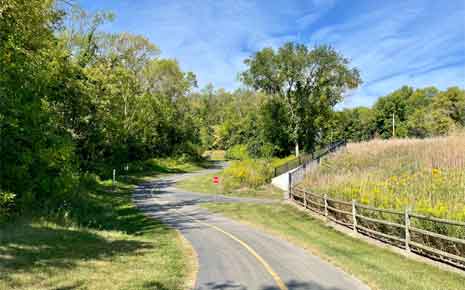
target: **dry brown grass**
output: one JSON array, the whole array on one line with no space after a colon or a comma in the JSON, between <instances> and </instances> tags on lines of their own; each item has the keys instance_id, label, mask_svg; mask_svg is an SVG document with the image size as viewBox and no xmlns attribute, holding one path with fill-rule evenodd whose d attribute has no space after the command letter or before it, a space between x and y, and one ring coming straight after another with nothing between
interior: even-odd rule
<instances>
[{"instance_id":1,"label":"dry brown grass","mask_svg":"<svg viewBox=\"0 0 465 290\"><path fill-rule=\"evenodd\" d=\"M329 194L334 197L347 200L356 199L360 202L384 208L402 209L410 205L415 211L434 216L453 219L465 220L465 133L459 133L452 136L426 139L411 139L375 140L367 142L348 144L347 148L342 152L335 154L323 161L321 166L308 176L305 182L305 186L317 192Z\"/></svg>"}]
</instances>

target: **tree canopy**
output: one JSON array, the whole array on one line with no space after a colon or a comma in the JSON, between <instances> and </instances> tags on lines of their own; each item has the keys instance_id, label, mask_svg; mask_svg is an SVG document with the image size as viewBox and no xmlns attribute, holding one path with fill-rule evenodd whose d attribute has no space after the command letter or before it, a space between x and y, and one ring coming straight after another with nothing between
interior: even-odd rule
<instances>
[{"instance_id":1,"label":"tree canopy","mask_svg":"<svg viewBox=\"0 0 465 290\"><path fill-rule=\"evenodd\" d=\"M265 48L246 60L247 70L240 75L244 83L255 89L280 98L285 105L289 123L289 135L294 143L297 155L302 142L307 150L314 148L319 124L323 118L326 118L335 105L343 99L344 94L347 90L356 88L361 82L361 78L357 69L349 67L349 61L329 46L320 46L310 49L303 45L289 42L285 44L276 51L271 48Z\"/></svg>"}]
</instances>

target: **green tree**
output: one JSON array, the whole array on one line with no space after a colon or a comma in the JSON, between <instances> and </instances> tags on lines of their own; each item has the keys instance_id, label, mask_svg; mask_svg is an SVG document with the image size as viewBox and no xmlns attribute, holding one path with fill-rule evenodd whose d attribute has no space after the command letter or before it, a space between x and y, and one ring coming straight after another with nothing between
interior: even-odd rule
<instances>
[{"instance_id":1,"label":"green tree","mask_svg":"<svg viewBox=\"0 0 465 290\"><path fill-rule=\"evenodd\" d=\"M371 139L375 133L375 113L372 109L365 107L358 107L350 109L345 109L341 111L335 112L334 117L328 121L329 124L333 120L335 124L329 127L330 132L325 135L332 140L325 141L328 143L343 139L354 142L358 142Z\"/></svg>"},{"instance_id":2,"label":"green tree","mask_svg":"<svg viewBox=\"0 0 465 290\"><path fill-rule=\"evenodd\" d=\"M376 115L376 131L384 138L392 138L394 133L397 137L406 137L407 135L406 121L410 113L413 113L413 107L410 106L408 101L414 92L413 88L405 86L386 96L379 98L373 107ZM393 126L393 120L394 122L394 129Z\"/></svg>"},{"instance_id":3,"label":"green tree","mask_svg":"<svg viewBox=\"0 0 465 290\"><path fill-rule=\"evenodd\" d=\"M432 104L432 108L437 111L439 114L449 118L454 122L462 127L465 126L465 91L457 87L451 87L445 91L438 94L433 100Z\"/></svg>"},{"instance_id":4,"label":"green tree","mask_svg":"<svg viewBox=\"0 0 465 290\"><path fill-rule=\"evenodd\" d=\"M10 0L0 2L0 173L0 192L4 191L13 193L21 204L30 204L34 201L46 208L50 206L46 202L71 191L75 184L75 158L72 137L63 125L61 116L56 112L56 105L63 103L63 94L69 90L64 86L73 72L66 55L57 44L54 29L59 26L64 12L55 8L53 1L34 0L28 1Z\"/></svg>"},{"instance_id":5,"label":"green tree","mask_svg":"<svg viewBox=\"0 0 465 290\"><path fill-rule=\"evenodd\" d=\"M267 144L272 144L273 152L276 155L282 157L289 155L291 146L289 132L289 121L287 112L281 99L277 98L271 98L263 104L260 111L261 119L261 125L262 129L261 132L263 140Z\"/></svg>"},{"instance_id":6,"label":"green tree","mask_svg":"<svg viewBox=\"0 0 465 290\"><path fill-rule=\"evenodd\" d=\"M305 149L313 149L319 133L319 126L331 112L334 106L341 101L345 92L349 89L356 88L361 82L358 70L349 66L349 61L329 46L318 46L312 49L307 48L304 44L287 43L276 51L271 48L265 48L244 61L248 69L241 74L241 81L257 90L280 97L286 106L290 126L289 133L291 140L295 145L296 156L298 155L301 144L305 144Z\"/></svg>"}]
</instances>

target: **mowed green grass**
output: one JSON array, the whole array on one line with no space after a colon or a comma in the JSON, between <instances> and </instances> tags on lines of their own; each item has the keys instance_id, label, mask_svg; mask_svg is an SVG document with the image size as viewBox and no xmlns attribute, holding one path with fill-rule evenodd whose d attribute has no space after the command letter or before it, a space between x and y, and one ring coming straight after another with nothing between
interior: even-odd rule
<instances>
[{"instance_id":1,"label":"mowed green grass","mask_svg":"<svg viewBox=\"0 0 465 290\"><path fill-rule=\"evenodd\" d=\"M224 186L224 179L222 171L218 171L220 172L203 175L194 176L177 182L176 187L188 191L209 194L218 195L218 194L222 195L238 197L260 198L269 199L283 199L283 193L281 190L270 185L265 185L258 188L242 187L233 188L226 190ZM218 176L219 180L219 184L213 184L213 177Z\"/></svg>"},{"instance_id":2,"label":"mowed green grass","mask_svg":"<svg viewBox=\"0 0 465 290\"><path fill-rule=\"evenodd\" d=\"M223 204L210 203L202 205L213 212L220 213L232 218L250 223L287 239L307 249L311 252L328 260L368 284L372 289L385 290L460 290L465 288L465 275L442 270L436 267L409 259L385 249L371 245L361 240L343 234L327 226L322 222L312 218L303 212L298 210L290 205L280 204L266 205L238 203L234 204Z\"/></svg>"},{"instance_id":3,"label":"mowed green grass","mask_svg":"<svg viewBox=\"0 0 465 290\"><path fill-rule=\"evenodd\" d=\"M111 181L98 182L82 191L79 200L80 205L70 205L69 216L60 219L42 218L24 218L0 225L0 290L15 289L29 289L33 290L52 289L146 289L173 290L190 288L195 270L195 256L190 246L183 240L178 232L165 226L158 221L145 216L131 203L131 195L134 185L145 180L140 174L136 177L132 176L119 180L115 191L111 190Z\"/></svg>"}]
</instances>

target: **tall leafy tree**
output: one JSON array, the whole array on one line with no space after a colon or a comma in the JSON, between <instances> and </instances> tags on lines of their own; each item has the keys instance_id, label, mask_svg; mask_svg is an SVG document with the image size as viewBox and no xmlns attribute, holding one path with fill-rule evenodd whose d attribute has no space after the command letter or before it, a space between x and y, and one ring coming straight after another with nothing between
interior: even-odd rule
<instances>
[{"instance_id":1,"label":"tall leafy tree","mask_svg":"<svg viewBox=\"0 0 465 290\"><path fill-rule=\"evenodd\" d=\"M410 113L412 113L412 108L409 104L409 100L414 92L413 87L405 86L388 95L378 99L374 106L374 109L376 113L376 127L379 134L384 138L390 138L394 134L398 137L406 137L407 135L406 121Z\"/></svg>"},{"instance_id":2,"label":"tall leafy tree","mask_svg":"<svg viewBox=\"0 0 465 290\"><path fill-rule=\"evenodd\" d=\"M328 46L317 46L311 49L301 44L287 43L277 50L270 48L265 48L244 61L248 69L241 74L241 81L257 90L280 97L286 106L290 124L289 133L291 140L295 145L296 156L302 143L309 150L313 149L319 133L319 126L330 113L335 105L343 99L344 94L347 90L356 88L361 82L358 70L349 66L350 61Z\"/></svg>"},{"instance_id":3,"label":"tall leafy tree","mask_svg":"<svg viewBox=\"0 0 465 290\"><path fill-rule=\"evenodd\" d=\"M72 72L67 56L58 45L54 32L60 25L63 13L55 8L53 1L33 0L29 1L19 0L0 1L0 192L5 191L13 192L21 203L28 204L35 200L43 202L51 198L70 191L75 183L74 150L71 135L62 124L60 115L56 113L55 104L63 102L63 94L70 91L62 85L67 83Z\"/></svg>"}]
</instances>

